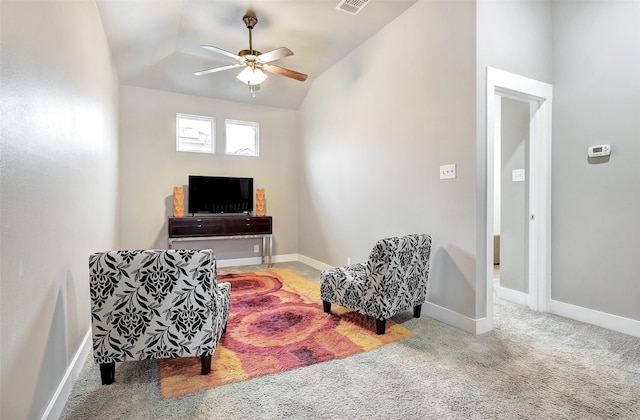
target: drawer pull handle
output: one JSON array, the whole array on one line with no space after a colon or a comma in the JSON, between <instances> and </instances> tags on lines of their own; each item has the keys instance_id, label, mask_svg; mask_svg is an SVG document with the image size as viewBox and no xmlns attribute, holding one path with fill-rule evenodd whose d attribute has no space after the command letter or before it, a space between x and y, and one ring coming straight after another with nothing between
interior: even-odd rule
<instances>
[{"instance_id":1,"label":"drawer pull handle","mask_svg":"<svg viewBox=\"0 0 640 420\"><path fill-rule=\"evenodd\" d=\"M197 227L200 228L203 226L200 224L198 224Z\"/></svg>"}]
</instances>

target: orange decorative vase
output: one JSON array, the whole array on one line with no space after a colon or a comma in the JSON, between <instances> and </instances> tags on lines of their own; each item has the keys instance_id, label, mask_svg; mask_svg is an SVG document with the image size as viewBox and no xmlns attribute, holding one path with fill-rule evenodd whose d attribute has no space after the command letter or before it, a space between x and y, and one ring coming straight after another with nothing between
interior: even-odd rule
<instances>
[{"instance_id":1,"label":"orange decorative vase","mask_svg":"<svg viewBox=\"0 0 640 420\"><path fill-rule=\"evenodd\" d=\"M264 189L256 189L256 216L265 216L265 196Z\"/></svg>"},{"instance_id":2,"label":"orange decorative vase","mask_svg":"<svg viewBox=\"0 0 640 420\"><path fill-rule=\"evenodd\" d=\"M184 187L180 186L173 188L173 217L184 217Z\"/></svg>"}]
</instances>

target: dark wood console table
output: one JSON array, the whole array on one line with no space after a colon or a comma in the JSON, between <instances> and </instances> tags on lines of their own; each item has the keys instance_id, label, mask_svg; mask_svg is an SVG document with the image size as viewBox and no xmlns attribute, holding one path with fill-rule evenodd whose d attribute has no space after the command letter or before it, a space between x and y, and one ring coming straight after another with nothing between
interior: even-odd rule
<instances>
[{"instance_id":1,"label":"dark wood console table","mask_svg":"<svg viewBox=\"0 0 640 420\"><path fill-rule=\"evenodd\" d=\"M268 266L272 266L272 250L273 246L272 227L272 216L245 216L225 215L223 216L183 217L170 217L168 225L168 249L172 248L174 242L232 239L262 238L262 261L264 262L266 250L268 259Z\"/></svg>"}]
</instances>

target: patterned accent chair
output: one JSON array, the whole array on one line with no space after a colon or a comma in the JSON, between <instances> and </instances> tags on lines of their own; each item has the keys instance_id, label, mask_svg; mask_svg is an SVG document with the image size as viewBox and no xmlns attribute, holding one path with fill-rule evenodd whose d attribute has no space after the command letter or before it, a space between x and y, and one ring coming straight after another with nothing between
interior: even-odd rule
<instances>
[{"instance_id":1,"label":"patterned accent chair","mask_svg":"<svg viewBox=\"0 0 640 420\"><path fill-rule=\"evenodd\" d=\"M123 361L200 356L203 376L211 372L211 357L226 326L230 308L230 283L217 283L216 262L213 250L138 250L134 251L115 251L92 254L89 259L91 305L94 361L100 365L102 384L112 384L115 379L115 363Z\"/></svg>"},{"instance_id":2,"label":"patterned accent chair","mask_svg":"<svg viewBox=\"0 0 640 420\"><path fill-rule=\"evenodd\" d=\"M326 270L321 273L321 295L325 313L331 313L331 303L335 303L357 312L370 316L376 320L376 332L379 336L385 333L386 320L398 313L413 308L415 318L420 317L421 308L426 299L431 247L431 236L424 234L414 234L406 236L382 239L377 242L371 253L367 262Z\"/></svg>"}]
</instances>

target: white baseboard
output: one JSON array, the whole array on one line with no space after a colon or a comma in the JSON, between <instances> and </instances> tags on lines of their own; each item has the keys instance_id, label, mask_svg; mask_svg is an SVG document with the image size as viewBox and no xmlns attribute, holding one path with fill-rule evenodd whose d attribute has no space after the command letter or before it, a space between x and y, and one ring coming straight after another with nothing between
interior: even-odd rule
<instances>
[{"instance_id":1,"label":"white baseboard","mask_svg":"<svg viewBox=\"0 0 640 420\"><path fill-rule=\"evenodd\" d=\"M326 270L333 268L335 267L319 261L300 254L298 254L298 261L310 266L321 271Z\"/></svg>"},{"instance_id":2,"label":"white baseboard","mask_svg":"<svg viewBox=\"0 0 640 420\"><path fill-rule=\"evenodd\" d=\"M216 260L217 267L231 267L235 266L254 265L258 265L262 264L262 257L249 257L251 258L246 258L226 259Z\"/></svg>"},{"instance_id":3,"label":"white baseboard","mask_svg":"<svg viewBox=\"0 0 640 420\"><path fill-rule=\"evenodd\" d=\"M529 307L529 294L500 286L496 288L496 293L498 298L514 303L525 306Z\"/></svg>"},{"instance_id":4,"label":"white baseboard","mask_svg":"<svg viewBox=\"0 0 640 420\"><path fill-rule=\"evenodd\" d=\"M549 305L550 313L583 322L595 325L636 337L640 337L640 321L622 317L582 307L567 303L551 300Z\"/></svg>"},{"instance_id":5,"label":"white baseboard","mask_svg":"<svg viewBox=\"0 0 640 420\"><path fill-rule=\"evenodd\" d=\"M473 319L451 310L432 303L427 301L422 305L422 313L434 319L473 334L478 334L479 324L478 326L480 320Z\"/></svg>"},{"instance_id":6,"label":"white baseboard","mask_svg":"<svg viewBox=\"0 0 640 420\"><path fill-rule=\"evenodd\" d=\"M83 367L84 363L92 348L92 339L91 330L89 329L79 348L67 369L67 370L41 418L42 420L55 419L59 419L66 404L70 396L74 385Z\"/></svg>"},{"instance_id":7,"label":"white baseboard","mask_svg":"<svg viewBox=\"0 0 640 420\"><path fill-rule=\"evenodd\" d=\"M493 330L493 320L486 317L484 317L479 319L473 320L475 323L475 333L476 335L480 335L489 332Z\"/></svg>"},{"instance_id":8,"label":"white baseboard","mask_svg":"<svg viewBox=\"0 0 640 420\"><path fill-rule=\"evenodd\" d=\"M273 262L275 263L290 262L299 261L299 254L285 254L281 255L277 255L273 256Z\"/></svg>"}]
</instances>

